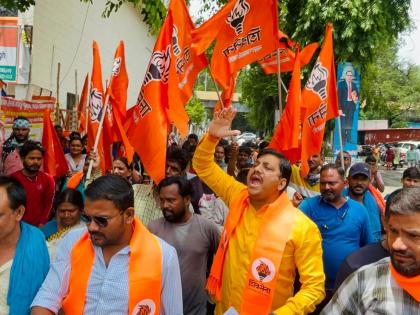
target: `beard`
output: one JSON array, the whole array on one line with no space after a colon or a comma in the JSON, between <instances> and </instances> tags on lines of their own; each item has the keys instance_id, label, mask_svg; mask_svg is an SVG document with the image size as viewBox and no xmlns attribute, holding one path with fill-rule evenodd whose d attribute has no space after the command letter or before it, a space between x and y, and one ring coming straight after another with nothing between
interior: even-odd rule
<instances>
[{"instance_id":1,"label":"beard","mask_svg":"<svg viewBox=\"0 0 420 315\"><path fill-rule=\"evenodd\" d=\"M325 191L320 193L324 202L331 203L338 201L341 197L341 195L336 196L333 192L329 191Z\"/></svg>"},{"instance_id":2,"label":"beard","mask_svg":"<svg viewBox=\"0 0 420 315\"><path fill-rule=\"evenodd\" d=\"M399 253L399 255L407 257L413 258L413 263L408 265L404 265L397 261L393 256L393 252L390 253L391 261L392 265L397 272L402 275L406 277L414 277L420 275L420 264L416 262L415 258L411 255L407 253Z\"/></svg>"},{"instance_id":3,"label":"beard","mask_svg":"<svg viewBox=\"0 0 420 315\"><path fill-rule=\"evenodd\" d=\"M23 165L25 169L28 173L35 173L39 171L40 170L40 166L36 165L29 165L31 166L24 164Z\"/></svg>"},{"instance_id":4,"label":"beard","mask_svg":"<svg viewBox=\"0 0 420 315\"><path fill-rule=\"evenodd\" d=\"M349 188L354 195L362 195L367 191L367 187L364 187L360 185L355 185L357 186L354 186L350 188ZM356 188L360 188L362 192L356 191L355 190Z\"/></svg>"}]
</instances>

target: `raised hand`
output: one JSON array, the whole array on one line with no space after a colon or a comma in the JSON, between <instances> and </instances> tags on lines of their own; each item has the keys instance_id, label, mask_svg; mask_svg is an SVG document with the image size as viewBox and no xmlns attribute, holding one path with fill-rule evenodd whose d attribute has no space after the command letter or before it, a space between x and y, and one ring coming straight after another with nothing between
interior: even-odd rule
<instances>
[{"instance_id":1,"label":"raised hand","mask_svg":"<svg viewBox=\"0 0 420 315\"><path fill-rule=\"evenodd\" d=\"M220 111L214 111L213 119L210 124L208 130L209 134L215 137L220 138L239 135L241 132L238 130L231 130L231 125L234 118L236 114L236 110L230 107L224 109Z\"/></svg>"}]
</instances>

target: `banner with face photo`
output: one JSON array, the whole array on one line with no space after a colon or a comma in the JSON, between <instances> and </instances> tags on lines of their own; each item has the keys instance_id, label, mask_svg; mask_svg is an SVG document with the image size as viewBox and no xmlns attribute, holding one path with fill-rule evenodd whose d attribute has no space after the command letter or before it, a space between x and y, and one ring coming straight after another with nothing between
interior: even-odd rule
<instances>
[{"instance_id":1,"label":"banner with face photo","mask_svg":"<svg viewBox=\"0 0 420 315\"><path fill-rule=\"evenodd\" d=\"M339 107L342 112L341 118L341 131L344 151L348 151L353 157L357 157L358 129L358 123L360 108L360 73L351 62L342 62L338 64L337 75L337 84ZM334 157L340 152L338 118L335 119L334 138Z\"/></svg>"}]
</instances>

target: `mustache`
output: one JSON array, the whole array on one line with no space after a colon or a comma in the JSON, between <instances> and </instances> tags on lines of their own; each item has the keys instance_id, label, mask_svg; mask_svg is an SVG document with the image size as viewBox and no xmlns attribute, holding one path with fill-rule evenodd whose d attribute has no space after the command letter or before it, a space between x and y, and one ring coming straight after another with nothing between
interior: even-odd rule
<instances>
[{"instance_id":1,"label":"mustache","mask_svg":"<svg viewBox=\"0 0 420 315\"><path fill-rule=\"evenodd\" d=\"M365 187L361 185L356 185L352 188L359 188L364 189Z\"/></svg>"},{"instance_id":2,"label":"mustache","mask_svg":"<svg viewBox=\"0 0 420 315\"><path fill-rule=\"evenodd\" d=\"M103 237L104 236L103 233L97 232L89 232L89 235L92 237L96 236Z\"/></svg>"},{"instance_id":3,"label":"mustache","mask_svg":"<svg viewBox=\"0 0 420 315\"><path fill-rule=\"evenodd\" d=\"M410 253L406 251L401 251L391 250L391 256L396 255L408 258L413 258L413 255Z\"/></svg>"}]
</instances>

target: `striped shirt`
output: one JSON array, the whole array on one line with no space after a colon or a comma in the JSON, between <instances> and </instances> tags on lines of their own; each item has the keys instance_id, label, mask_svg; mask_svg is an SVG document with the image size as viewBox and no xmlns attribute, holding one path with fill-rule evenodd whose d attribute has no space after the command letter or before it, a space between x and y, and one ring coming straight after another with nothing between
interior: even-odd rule
<instances>
[{"instance_id":1,"label":"striped shirt","mask_svg":"<svg viewBox=\"0 0 420 315\"><path fill-rule=\"evenodd\" d=\"M340 314L348 314L357 315L361 314L404 315L420 315L420 304L400 287L392 277L389 266L390 258L387 257L379 261L361 268L348 277L343 283L328 304L321 313L321 315Z\"/></svg>"},{"instance_id":2,"label":"striped shirt","mask_svg":"<svg viewBox=\"0 0 420 315\"><path fill-rule=\"evenodd\" d=\"M107 267L100 247L94 246L95 258L87 288L84 315L124 315L128 314L128 267L130 251L129 245L122 249L112 257ZM72 248L87 229L81 228L69 232L59 245L55 261L51 265L49 272L31 307L38 306L49 309L56 314L61 307L62 302L68 291L71 266L70 257ZM158 238L163 254L161 306L160 315L179 315L183 313L181 281L177 254L174 248Z\"/></svg>"},{"instance_id":3,"label":"striped shirt","mask_svg":"<svg viewBox=\"0 0 420 315\"><path fill-rule=\"evenodd\" d=\"M154 189L153 185L137 184L133 185L134 195L135 216L142 221L143 225L147 226L150 222L159 218L163 217L162 212L158 204L158 197L154 195Z\"/></svg>"}]
</instances>

